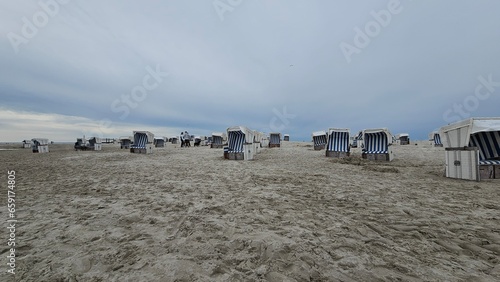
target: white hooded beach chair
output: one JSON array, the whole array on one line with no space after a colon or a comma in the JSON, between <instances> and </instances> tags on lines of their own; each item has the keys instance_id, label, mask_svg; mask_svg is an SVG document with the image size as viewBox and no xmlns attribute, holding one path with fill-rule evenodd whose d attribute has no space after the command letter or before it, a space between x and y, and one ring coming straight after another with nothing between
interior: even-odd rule
<instances>
[{"instance_id":1,"label":"white hooded beach chair","mask_svg":"<svg viewBox=\"0 0 500 282\"><path fill-rule=\"evenodd\" d=\"M402 145L408 145L410 144L410 140L409 135L408 133L399 133L401 134L397 134L395 139L396 139L397 144Z\"/></svg>"},{"instance_id":2,"label":"white hooded beach chair","mask_svg":"<svg viewBox=\"0 0 500 282\"><path fill-rule=\"evenodd\" d=\"M283 141L290 141L290 139L288 138L290 138L289 134L284 134Z\"/></svg>"},{"instance_id":3,"label":"white hooded beach chair","mask_svg":"<svg viewBox=\"0 0 500 282\"><path fill-rule=\"evenodd\" d=\"M21 148L28 148L28 149L32 147L32 141L30 140L23 140L22 143L23 147Z\"/></svg>"},{"instance_id":4,"label":"white hooded beach chair","mask_svg":"<svg viewBox=\"0 0 500 282\"><path fill-rule=\"evenodd\" d=\"M217 132L213 132L212 135L212 142L210 146L212 148L223 148L225 136L223 133Z\"/></svg>"},{"instance_id":5,"label":"white hooded beach chair","mask_svg":"<svg viewBox=\"0 0 500 282\"><path fill-rule=\"evenodd\" d=\"M132 143L132 137L121 137L119 138L120 148L123 149L130 149L130 147Z\"/></svg>"},{"instance_id":6,"label":"white hooded beach chair","mask_svg":"<svg viewBox=\"0 0 500 282\"><path fill-rule=\"evenodd\" d=\"M269 133L269 148L278 147L280 147L281 141L281 133Z\"/></svg>"},{"instance_id":7,"label":"white hooded beach chair","mask_svg":"<svg viewBox=\"0 0 500 282\"><path fill-rule=\"evenodd\" d=\"M165 147L165 139L163 138L154 138L154 142L155 148Z\"/></svg>"},{"instance_id":8,"label":"white hooded beach chair","mask_svg":"<svg viewBox=\"0 0 500 282\"><path fill-rule=\"evenodd\" d=\"M429 140L433 146L438 147L443 147L443 146L440 135L438 131L433 131L433 132L429 134Z\"/></svg>"},{"instance_id":9,"label":"white hooded beach chair","mask_svg":"<svg viewBox=\"0 0 500 282\"><path fill-rule=\"evenodd\" d=\"M88 139L88 145L91 150L98 151L102 150L102 139L98 137L92 137Z\"/></svg>"},{"instance_id":10,"label":"white hooded beach chair","mask_svg":"<svg viewBox=\"0 0 500 282\"><path fill-rule=\"evenodd\" d=\"M327 133L324 131L316 131L318 132L313 132L312 135L314 150L321 150L325 148L327 141Z\"/></svg>"},{"instance_id":11,"label":"white hooded beach chair","mask_svg":"<svg viewBox=\"0 0 500 282\"><path fill-rule=\"evenodd\" d=\"M148 131L134 131L133 134L134 142L130 147L130 152L133 153L140 153L149 154L153 152L154 134Z\"/></svg>"},{"instance_id":12,"label":"white hooded beach chair","mask_svg":"<svg viewBox=\"0 0 500 282\"><path fill-rule=\"evenodd\" d=\"M200 146L202 140L201 136L195 136L193 140L194 140L193 146L197 147Z\"/></svg>"},{"instance_id":13,"label":"white hooded beach chair","mask_svg":"<svg viewBox=\"0 0 500 282\"><path fill-rule=\"evenodd\" d=\"M500 179L500 118L472 118L464 120L445 126L440 129L440 133L445 149L446 171L446 176L452 178L458 178L479 181L482 179Z\"/></svg>"},{"instance_id":14,"label":"white hooded beach chair","mask_svg":"<svg viewBox=\"0 0 500 282\"><path fill-rule=\"evenodd\" d=\"M348 157L350 154L350 129L330 128L328 132L328 140L326 148L326 157L335 157L339 158Z\"/></svg>"},{"instance_id":15,"label":"white hooded beach chair","mask_svg":"<svg viewBox=\"0 0 500 282\"><path fill-rule=\"evenodd\" d=\"M48 139L44 138L34 138L31 140L32 148L32 152L35 153L47 153L49 152L48 143L49 143Z\"/></svg>"},{"instance_id":16,"label":"white hooded beach chair","mask_svg":"<svg viewBox=\"0 0 500 282\"><path fill-rule=\"evenodd\" d=\"M228 145L224 150L224 156L226 159L237 160L251 160L254 158L255 150L255 146L253 142L254 138L254 132L251 130L243 126L235 126L227 129Z\"/></svg>"},{"instance_id":17,"label":"white hooded beach chair","mask_svg":"<svg viewBox=\"0 0 500 282\"><path fill-rule=\"evenodd\" d=\"M363 150L362 157L369 160L392 161L393 159L393 153L390 147L392 144L392 135L387 128L381 128L379 129L367 129L363 130Z\"/></svg>"},{"instance_id":18,"label":"white hooded beach chair","mask_svg":"<svg viewBox=\"0 0 500 282\"><path fill-rule=\"evenodd\" d=\"M354 148L362 148L363 146L363 132L361 131L359 131L358 134L352 137L351 136L352 140L351 147Z\"/></svg>"}]
</instances>

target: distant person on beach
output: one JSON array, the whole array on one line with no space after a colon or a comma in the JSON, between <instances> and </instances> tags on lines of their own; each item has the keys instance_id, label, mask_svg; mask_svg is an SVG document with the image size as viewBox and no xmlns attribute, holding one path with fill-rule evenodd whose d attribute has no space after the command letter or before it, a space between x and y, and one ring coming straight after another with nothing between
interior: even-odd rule
<instances>
[{"instance_id":1,"label":"distant person on beach","mask_svg":"<svg viewBox=\"0 0 500 282\"><path fill-rule=\"evenodd\" d=\"M180 139L181 147L184 147L184 134L185 133L181 132L179 137Z\"/></svg>"},{"instance_id":2,"label":"distant person on beach","mask_svg":"<svg viewBox=\"0 0 500 282\"><path fill-rule=\"evenodd\" d=\"M184 144L185 147L190 147L190 136L188 132L186 131L185 130L183 138L185 143Z\"/></svg>"}]
</instances>

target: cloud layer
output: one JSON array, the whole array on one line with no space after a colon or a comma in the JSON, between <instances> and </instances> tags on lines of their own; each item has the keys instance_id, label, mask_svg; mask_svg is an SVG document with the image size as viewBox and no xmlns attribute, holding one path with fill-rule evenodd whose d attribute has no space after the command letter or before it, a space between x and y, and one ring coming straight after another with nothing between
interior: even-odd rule
<instances>
[{"instance_id":1,"label":"cloud layer","mask_svg":"<svg viewBox=\"0 0 500 282\"><path fill-rule=\"evenodd\" d=\"M332 127L348 127L353 131L375 127L387 127L394 133L409 132L412 139L425 139L430 131L447 123L470 116L497 116L500 99L500 19L496 13L500 8L499 1L459 2L449 0L433 2L403 0L350 2L346 1L169 1L114 1L43 0L28 2L5 2L0 5L0 61L0 96L2 103L0 141L10 141L52 134L54 139L73 140L83 131L97 131L101 120L109 121L116 127L106 133L123 135L123 131L139 130L138 126L154 128L160 134L170 134L185 129L195 134L205 135L237 124L267 132L279 130L290 135L292 140L309 140L311 132ZM43 127L32 121L49 117L65 117L49 119ZM168 74L156 80L150 69ZM479 95L475 91L488 80L490 88L484 86Z\"/></svg>"}]
</instances>

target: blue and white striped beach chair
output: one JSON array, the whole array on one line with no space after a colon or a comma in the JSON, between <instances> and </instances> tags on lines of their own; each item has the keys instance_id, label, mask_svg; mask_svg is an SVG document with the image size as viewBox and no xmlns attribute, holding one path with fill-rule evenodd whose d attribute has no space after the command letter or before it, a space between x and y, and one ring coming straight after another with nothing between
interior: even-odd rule
<instances>
[{"instance_id":1,"label":"blue and white striped beach chair","mask_svg":"<svg viewBox=\"0 0 500 282\"><path fill-rule=\"evenodd\" d=\"M393 156L392 151L389 147L391 144L390 139L392 142L392 135L387 129L384 128L380 129L368 129L363 131L363 141L364 146L363 153L363 157L372 160L379 160L392 161Z\"/></svg>"},{"instance_id":2,"label":"blue and white striped beach chair","mask_svg":"<svg viewBox=\"0 0 500 282\"><path fill-rule=\"evenodd\" d=\"M312 133L312 138L313 142L314 150L320 150L325 149L325 148L327 141L327 133L324 131L318 131Z\"/></svg>"},{"instance_id":3,"label":"blue and white striped beach chair","mask_svg":"<svg viewBox=\"0 0 500 282\"><path fill-rule=\"evenodd\" d=\"M443 143L442 142L441 137L438 131L432 131L429 135L429 140L432 146L433 145L435 147L443 147Z\"/></svg>"},{"instance_id":4,"label":"blue and white striped beach chair","mask_svg":"<svg viewBox=\"0 0 500 282\"><path fill-rule=\"evenodd\" d=\"M469 147L477 147L479 150L479 165L500 165L500 131L488 131L486 132L480 132L470 135Z\"/></svg>"},{"instance_id":5,"label":"blue and white striped beach chair","mask_svg":"<svg viewBox=\"0 0 500 282\"><path fill-rule=\"evenodd\" d=\"M345 129L331 128L329 130L326 154L327 157L346 157L350 155L350 129Z\"/></svg>"},{"instance_id":6,"label":"blue and white striped beach chair","mask_svg":"<svg viewBox=\"0 0 500 282\"><path fill-rule=\"evenodd\" d=\"M253 140L253 132L247 128L242 126L235 127L227 128L228 145L225 149L224 157L228 159L239 160L249 160L253 159L255 151Z\"/></svg>"},{"instance_id":7,"label":"blue and white striped beach chair","mask_svg":"<svg viewBox=\"0 0 500 282\"><path fill-rule=\"evenodd\" d=\"M436 133L435 135L434 133L434 139L433 137L434 142L434 146L438 147L442 147L443 146L440 135L438 134L440 133Z\"/></svg>"},{"instance_id":8,"label":"blue and white striped beach chair","mask_svg":"<svg viewBox=\"0 0 500 282\"><path fill-rule=\"evenodd\" d=\"M278 147L280 147L281 137L281 133L270 133L269 136L269 148Z\"/></svg>"},{"instance_id":9,"label":"blue and white striped beach chair","mask_svg":"<svg viewBox=\"0 0 500 282\"><path fill-rule=\"evenodd\" d=\"M134 140L133 143L130 147L130 152L133 153L144 153L148 154L153 152L152 151L154 140L154 135L151 133L147 131L135 131L133 132L133 136Z\"/></svg>"},{"instance_id":10,"label":"blue and white striped beach chair","mask_svg":"<svg viewBox=\"0 0 500 282\"><path fill-rule=\"evenodd\" d=\"M222 133L214 132L213 134L212 132L211 143L211 148L223 148L223 135Z\"/></svg>"}]
</instances>

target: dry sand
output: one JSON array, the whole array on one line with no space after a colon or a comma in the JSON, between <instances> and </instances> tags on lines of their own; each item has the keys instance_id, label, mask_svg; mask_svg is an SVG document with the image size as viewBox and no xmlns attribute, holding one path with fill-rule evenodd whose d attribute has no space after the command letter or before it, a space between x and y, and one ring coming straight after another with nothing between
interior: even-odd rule
<instances>
[{"instance_id":1,"label":"dry sand","mask_svg":"<svg viewBox=\"0 0 500 282\"><path fill-rule=\"evenodd\" d=\"M418 145L394 146L395 161L387 163L359 160L360 149L353 149L353 159L343 161L324 157L325 151L313 151L310 143L284 142L282 148L265 149L252 161L224 161L222 149L203 147L180 148L170 143L150 155L132 154L116 145L104 145L101 152L75 152L70 145L51 145L49 154L34 154L28 149L0 151L1 195L0 219L7 221L7 170L16 170L17 258L15 281L500 281L500 181L471 182L444 178L444 149L432 147L423 141ZM3 227L0 281L14 281L14 276L6 272L8 230Z\"/></svg>"}]
</instances>

